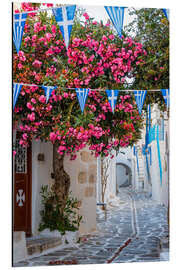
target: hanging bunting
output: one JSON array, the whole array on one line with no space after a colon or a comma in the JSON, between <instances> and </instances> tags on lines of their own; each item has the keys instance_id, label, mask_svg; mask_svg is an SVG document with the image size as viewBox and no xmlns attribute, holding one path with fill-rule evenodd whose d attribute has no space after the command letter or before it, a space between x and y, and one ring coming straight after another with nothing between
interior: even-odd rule
<instances>
[{"instance_id":1,"label":"hanging bunting","mask_svg":"<svg viewBox=\"0 0 180 270\"><path fill-rule=\"evenodd\" d=\"M114 111L116 104L119 92L118 90L106 90L107 96L108 96L108 100L111 106L113 112L114 114Z\"/></svg>"},{"instance_id":2,"label":"hanging bunting","mask_svg":"<svg viewBox=\"0 0 180 270\"><path fill-rule=\"evenodd\" d=\"M14 14L13 27L13 38L14 44L17 52L18 54L21 46L22 39L25 23L26 23L27 13L16 13L18 14Z\"/></svg>"},{"instance_id":3,"label":"hanging bunting","mask_svg":"<svg viewBox=\"0 0 180 270\"><path fill-rule=\"evenodd\" d=\"M136 153L136 148L134 144L133 146L133 154L135 157Z\"/></svg>"},{"instance_id":4,"label":"hanging bunting","mask_svg":"<svg viewBox=\"0 0 180 270\"><path fill-rule=\"evenodd\" d=\"M135 151L135 152L137 164L137 168L138 174L139 176L139 167L138 154L138 150Z\"/></svg>"},{"instance_id":5,"label":"hanging bunting","mask_svg":"<svg viewBox=\"0 0 180 270\"><path fill-rule=\"evenodd\" d=\"M18 97L22 87L22 85L18 83L13 83L13 110L14 110Z\"/></svg>"},{"instance_id":6,"label":"hanging bunting","mask_svg":"<svg viewBox=\"0 0 180 270\"><path fill-rule=\"evenodd\" d=\"M51 94L53 90L57 88L56 86L42 86L42 87L45 91L46 99L46 103L47 103Z\"/></svg>"},{"instance_id":7,"label":"hanging bunting","mask_svg":"<svg viewBox=\"0 0 180 270\"><path fill-rule=\"evenodd\" d=\"M159 125L156 126L157 131L156 138L157 146L158 160L159 165L160 177L160 182L162 186L162 171L161 156L160 150L159 137Z\"/></svg>"},{"instance_id":8,"label":"hanging bunting","mask_svg":"<svg viewBox=\"0 0 180 270\"><path fill-rule=\"evenodd\" d=\"M83 113L84 109L84 108L86 101L89 91L89 89L79 88L78 89L77 87L76 92L79 102L82 113Z\"/></svg>"},{"instance_id":9,"label":"hanging bunting","mask_svg":"<svg viewBox=\"0 0 180 270\"><path fill-rule=\"evenodd\" d=\"M105 6L105 8L114 26L117 31L117 32L120 37L122 36L122 32L124 16L124 7L119 7Z\"/></svg>"},{"instance_id":10,"label":"hanging bunting","mask_svg":"<svg viewBox=\"0 0 180 270\"><path fill-rule=\"evenodd\" d=\"M167 109L170 105L170 94L169 89L161 89L161 91L163 95L165 102L167 106Z\"/></svg>"},{"instance_id":11,"label":"hanging bunting","mask_svg":"<svg viewBox=\"0 0 180 270\"><path fill-rule=\"evenodd\" d=\"M134 90L135 99L138 107L139 113L140 114L141 114L144 102L147 92L147 90L143 90L139 91Z\"/></svg>"},{"instance_id":12,"label":"hanging bunting","mask_svg":"<svg viewBox=\"0 0 180 270\"><path fill-rule=\"evenodd\" d=\"M55 9L53 9L53 13L57 22L57 23L59 26L65 42L66 48L68 48L70 37L72 29L75 12L76 9L76 5L71 5L73 6L63 6L59 8Z\"/></svg>"},{"instance_id":13,"label":"hanging bunting","mask_svg":"<svg viewBox=\"0 0 180 270\"><path fill-rule=\"evenodd\" d=\"M152 156L151 145L148 149L148 153L150 156L150 165L152 165Z\"/></svg>"},{"instance_id":14,"label":"hanging bunting","mask_svg":"<svg viewBox=\"0 0 180 270\"><path fill-rule=\"evenodd\" d=\"M163 9L163 11L167 19L169 20L169 9Z\"/></svg>"}]
</instances>

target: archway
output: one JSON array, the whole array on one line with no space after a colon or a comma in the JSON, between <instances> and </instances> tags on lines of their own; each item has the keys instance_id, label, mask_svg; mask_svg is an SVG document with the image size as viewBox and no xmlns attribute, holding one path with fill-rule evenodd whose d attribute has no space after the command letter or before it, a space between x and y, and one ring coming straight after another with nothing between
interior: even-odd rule
<instances>
[{"instance_id":1,"label":"archway","mask_svg":"<svg viewBox=\"0 0 180 270\"><path fill-rule=\"evenodd\" d=\"M118 193L120 188L123 187L127 187L132 185L132 171L130 167L123 163L116 163L116 193Z\"/></svg>"}]
</instances>

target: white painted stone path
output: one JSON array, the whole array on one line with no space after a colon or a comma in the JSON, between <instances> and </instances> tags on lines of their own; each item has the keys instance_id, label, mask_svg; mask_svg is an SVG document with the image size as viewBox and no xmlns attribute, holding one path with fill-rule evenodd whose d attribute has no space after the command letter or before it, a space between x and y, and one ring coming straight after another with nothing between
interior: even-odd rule
<instances>
[{"instance_id":1,"label":"white painted stone path","mask_svg":"<svg viewBox=\"0 0 180 270\"><path fill-rule=\"evenodd\" d=\"M120 193L117 198L108 205L105 213L101 210L97 208L97 232L84 237L87 241L82 242L73 247L68 246L61 249L52 251L44 255L24 261L18 263L13 266L36 266L49 265L50 260L51 261L67 260L66 261L76 260L78 264L97 264L112 263L135 262L144 262L161 261L163 257L160 257L159 247L160 239L168 236L167 213L167 209L151 199L146 193L137 193L128 188L122 188Z\"/></svg>"}]
</instances>

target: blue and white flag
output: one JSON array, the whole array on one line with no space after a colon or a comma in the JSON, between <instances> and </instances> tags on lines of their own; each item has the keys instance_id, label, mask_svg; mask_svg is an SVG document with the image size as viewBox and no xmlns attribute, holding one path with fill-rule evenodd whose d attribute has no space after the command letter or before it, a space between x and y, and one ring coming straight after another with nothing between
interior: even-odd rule
<instances>
[{"instance_id":1,"label":"blue and white flag","mask_svg":"<svg viewBox=\"0 0 180 270\"><path fill-rule=\"evenodd\" d=\"M27 13L16 13L18 14L14 14L13 27L13 38L14 44L16 48L17 53L19 53L19 52L21 45L22 39L25 23L26 23Z\"/></svg>"},{"instance_id":2,"label":"blue and white flag","mask_svg":"<svg viewBox=\"0 0 180 270\"><path fill-rule=\"evenodd\" d=\"M22 84L17 83L13 83L13 110L14 110L18 97L22 87Z\"/></svg>"},{"instance_id":3,"label":"blue and white flag","mask_svg":"<svg viewBox=\"0 0 180 270\"><path fill-rule=\"evenodd\" d=\"M121 37L122 33L123 24L124 16L124 7L119 7L105 6L105 8L114 26L117 31L119 36Z\"/></svg>"},{"instance_id":4,"label":"blue and white flag","mask_svg":"<svg viewBox=\"0 0 180 270\"><path fill-rule=\"evenodd\" d=\"M170 93L169 89L161 89L161 91L163 95L165 102L168 108L170 105Z\"/></svg>"},{"instance_id":5,"label":"blue and white flag","mask_svg":"<svg viewBox=\"0 0 180 270\"><path fill-rule=\"evenodd\" d=\"M106 90L107 96L108 96L108 100L111 106L113 112L114 114L114 111L116 104L119 92L118 90Z\"/></svg>"},{"instance_id":6,"label":"blue and white flag","mask_svg":"<svg viewBox=\"0 0 180 270\"><path fill-rule=\"evenodd\" d=\"M73 6L63 6L59 8L55 9L53 9L53 13L57 22L57 23L59 26L65 42L66 48L68 48L70 37L72 29L75 12L76 9L76 5L71 5Z\"/></svg>"},{"instance_id":7,"label":"blue and white flag","mask_svg":"<svg viewBox=\"0 0 180 270\"><path fill-rule=\"evenodd\" d=\"M79 88L75 89L76 91L76 92L79 102L82 113L83 113L86 101L89 91L89 89Z\"/></svg>"},{"instance_id":8,"label":"blue and white flag","mask_svg":"<svg viewBox=\"0 0 180 270\"><path fill-rule=\"evenodd\" d=\"M147 92L147 90L142 90L138 91L134 90L135 99L138 107L139 113L140 114L141 114L144 102Z\"/></svg>"},{"instance_id":9,"label":"blue and white flag","mask_svg":"<svg viewBox=\"0 0 180 270\"><path fill-rule=\"evenodd\" d=\"M53 90L57 88L56 86L42 86L42 87L45 91L46 99L46 103L47 103L51 94Z\"/></svg>"},{"instance_id":10,"label":"blue and white flag","mask_svg":"<svg viewBox=\"0 0 180 270\"><path fill-rule=\"evenodd\" d=\"M163 9L163 11L167 19L169 20L169 9Z\"/></svg>"}]
</instances>

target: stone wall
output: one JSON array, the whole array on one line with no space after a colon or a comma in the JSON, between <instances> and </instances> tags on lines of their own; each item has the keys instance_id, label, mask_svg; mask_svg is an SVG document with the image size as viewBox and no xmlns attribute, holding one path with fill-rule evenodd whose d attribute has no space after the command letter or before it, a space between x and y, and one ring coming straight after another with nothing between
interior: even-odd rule
<instances>
[{"instance_id":1,"label":"stone wall","mask_svg":"<svg viewBox=\"0 0 180 270\"><path fill-rule=\"evenodd\" d=\"M83 217L83 222L80 227L80 234L88 233L96 230L96 186L97 164L96 159L91 155L90 151L86 148L77 154L77 159L73 161L70 161L69 156L65 157L64 162L64 167L65 171L70 175L71 181L70 191L72 191L72 196L77 198L80 202L80 213ZM45 143L37 142L33 141L32 146L32 231L33 235L38 235L38 228L40 221L41 200L40 191L42 185L47 185L51 186L53 184L53 180L51 177L51 173L53 172L52 163L53 152L53 148L51 143ZM44 161L38 161L37 157L39 153L43 153L45 158Z\"/></svg>"},{"instance_id":2,"label":"stone wall","mask_svg":"<svg viewBox=\"0 0 180 270\"><path fill-rule=\"evenodd\" d=\"M64 164L64 169L69 175L71 179L71 183L70 190L72 191L72 195L77 198L80 202L80 213L83 217L83 221L80 226L79 233L82 234L86 234L96 230L96 189L97 167L97 161L91 154L87 147L77 154L76 160L72 161L69 160L69 157L65 157Z\"/></svg>"}]
</instances>

